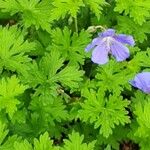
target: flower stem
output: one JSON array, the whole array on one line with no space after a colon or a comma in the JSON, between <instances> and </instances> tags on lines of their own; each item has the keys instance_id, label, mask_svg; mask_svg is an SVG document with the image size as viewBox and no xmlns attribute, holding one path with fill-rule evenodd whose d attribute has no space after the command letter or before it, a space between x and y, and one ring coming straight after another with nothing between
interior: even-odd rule
<instances>
[{"instance_id":1,"label":"flower stem","mask_svg":"<svg viewBox=\"0 0 150 150\"><path fill-rule=\"evenodd\" d=\"M96 32L98 30L96 29L101 29L103 31L107 30L106 29L106 28L100 25L96 26L92 26L88 27L87 31L90 32Z\"/></svg>"},{"instance_id":2,"label":"flower stem","mask_svg":"<svg viewBox=\"0 0 150 150\"><path fill-rule=\"evenodd\" d=\"M106 28L100 25L99 25L95 27L97 29L106 30Z\"/></svg>"}]
</instances>

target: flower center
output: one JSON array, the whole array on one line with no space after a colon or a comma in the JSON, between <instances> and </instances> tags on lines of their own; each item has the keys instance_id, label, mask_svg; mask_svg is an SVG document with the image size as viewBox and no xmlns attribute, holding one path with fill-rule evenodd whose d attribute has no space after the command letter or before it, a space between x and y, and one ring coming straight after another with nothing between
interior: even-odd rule
<instances>
[{"instance_id":1,"label":"flower center","mask_svg":"<svg viewBox=\"0 0 150 150\"><path fill-rule=\"evenodd\" d=\"M105 36L104 41L106 44L106 49L109 53L110 51L110 47L113 40L113 38L111 37L106 37Z\"/></svg>"}]
</instances>

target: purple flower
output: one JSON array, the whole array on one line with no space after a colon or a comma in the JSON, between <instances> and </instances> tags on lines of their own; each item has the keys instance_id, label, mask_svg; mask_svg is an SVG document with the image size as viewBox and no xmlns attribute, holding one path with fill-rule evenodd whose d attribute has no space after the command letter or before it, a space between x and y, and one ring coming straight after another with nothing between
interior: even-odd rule
<instances>
[{"instance_id":1,"label":"purple flower","mask_svg":"<svg viewBox=\"0 0 150 150\"><path fill-rule=\"evenodd\" d=\"M144 72L137 74L133 80L129 81L130 84L135 87L141 90L146 93L150 93L150 72Z\"/></svg>"},{"instance_id":2,"label":"purple flower","mask_svg":"<svg viewBox=\"0 0 150 150\"><path fill-rule=\"evenodd\" d=\"M135 43L133 38L132 36L128 36L123 34L116 34L114 29L109 29L101 33L99 33L98 37L93 39L93 41L87 46L85 50L88 52L89 51L92 49L94 49L92 53L92 58L91 58L94 63L100 64L104 64L108 62L108 54L112 54L116 59L118 61L122 61L128 58L130 54L129 53L129 49L123 44L127 44L133 46L134 46Z\"/></svg>"}]
</instances>

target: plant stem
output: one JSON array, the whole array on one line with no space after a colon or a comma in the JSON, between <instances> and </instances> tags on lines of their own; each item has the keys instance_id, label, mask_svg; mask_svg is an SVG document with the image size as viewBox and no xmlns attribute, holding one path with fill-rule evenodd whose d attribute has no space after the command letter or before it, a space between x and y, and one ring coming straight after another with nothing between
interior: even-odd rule
<instances>
[{"instance_id":1,"label":"plant stem","mask_svg":"<svg viewBox=\"0 0 150 150\"><path fill-rule=\"evenodd\" d=\"M78 34L78 25L77 16L74 18L75 22L75 30Z\"/></svg>"}]
</instances>

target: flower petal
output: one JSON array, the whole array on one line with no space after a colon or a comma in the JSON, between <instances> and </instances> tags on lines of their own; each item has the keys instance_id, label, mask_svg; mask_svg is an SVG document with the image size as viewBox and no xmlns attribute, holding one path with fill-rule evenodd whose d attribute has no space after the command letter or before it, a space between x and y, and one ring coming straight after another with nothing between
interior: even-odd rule
<instances>
[{"instance_id":1,"label":"flower petal","mask_svg":"<svg viewBox=\"0 0 150 150\"><path fill-rule=\"evenodd\" d=\"M114 36L115 34L115 30L113 29L107 29L107 30L98 34L99 36L104 38L105 37L110 36Z\"/></svg>"},{"instance_id":2,"label":"flower petal","mask_svg":"<svg viewBox=\"0 0 150 150\"><path fill-rule=\"evenodd\" d=\"M106 45L105 44L107 43L103 42L102 43L95 47L95 48L92 53L92 61L95 63L100 64L104 64L108 62L108 51L106 49Z\"/></svg>"},{"instance_id":3,"label":"flower petal","mask_svg":"<svg viewBox=\"0 0 150 150\"><path fill-rule=\"evenodd\" d=\"M144 73L140 73L135 76L134 80L129 81L130 84L135 87L140 89L141 90L146 93L150 93L150 72L142 72Z\"/></svg>"},{"instance_id":4,"label":"flower petal","mask_svg":"<svg viewBox=\"0 0 150 150\"><path fill-rule=\"evenodd\" d=\"M90 51L91 49L95 47L95 45L91 43L90 45L89 43L85 49L86 52Z\"/></svg>"},{"instance_id":5,"label":"flower petal","mask_svg":"<svg viewBox=\"0 0 150 150\"><path fill-rule=\"evenodd\" d=\"M129 49L119 42L115 40L114 39L111 43L110 48L111 50L111 54L115 57L117 61L122 61L126 59L130 56L129 51Z\"/></svg>"},{"instance_id":6,"label":"flower petal","mask_svg":"<svg viewBox=\"0 0 150 150\"><path fill-rule=\"evenodd\" d=\"M117 34L119 35L115 35L114 38L116 40L119 42L124 43L122 44L127 44L133 46L135 45L135 42L132 36L128 35L130 36L128 36L124 34Z\"/></svg>"},{"instance_id":7,"label":"flower petal","mask_svg":"<svg viewBox=\"0 0 150 150\"><path fill-rule=\"evenodd\" d=\"M94 38L90 44L89 43L85 49L86 52L90 51L92 49L101 42L102 39L99 37L98 38Z\"/></svg>"}]
</instances>

